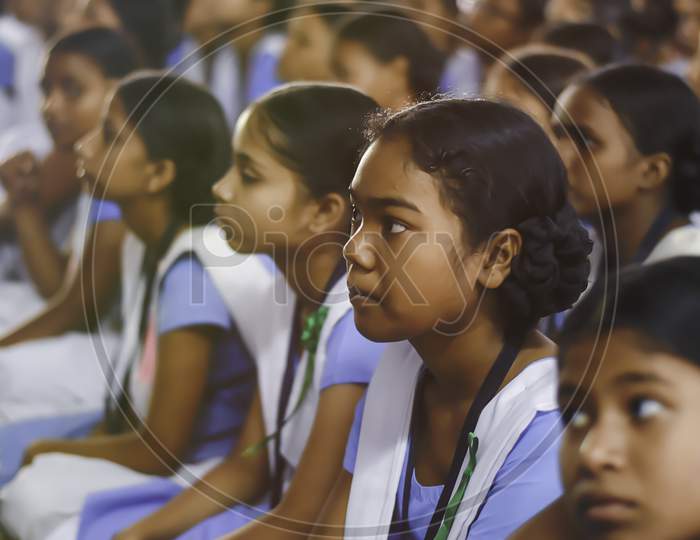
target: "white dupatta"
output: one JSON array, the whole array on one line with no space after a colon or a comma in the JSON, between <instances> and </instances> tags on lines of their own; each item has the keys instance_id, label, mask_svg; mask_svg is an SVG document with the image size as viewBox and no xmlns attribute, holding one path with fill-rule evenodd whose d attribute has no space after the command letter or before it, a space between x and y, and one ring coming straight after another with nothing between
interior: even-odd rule
<instances>
[{"instance_id":1,"label":"white dupatta","mask_svg":"<svg viewBox=\"0 0 700 540\"><path fill-rule=\"evenodd\" d=\"M368 388L355 468L345 522L345 537L384 540L388 536L407 447L415 390L422 363L421 358L409 343L402 342L389 345ZM509 383L486 405L479 418L475 431L479 441L477 463L449 535L450 540L464 539L500 468L522 433L532 421L538 411L550 411L558 408L556 397L557 379L556 359L545 358L531 364ZM459 479L468 463L468 455L460 470Z\"/></svg>"}]
</instances>

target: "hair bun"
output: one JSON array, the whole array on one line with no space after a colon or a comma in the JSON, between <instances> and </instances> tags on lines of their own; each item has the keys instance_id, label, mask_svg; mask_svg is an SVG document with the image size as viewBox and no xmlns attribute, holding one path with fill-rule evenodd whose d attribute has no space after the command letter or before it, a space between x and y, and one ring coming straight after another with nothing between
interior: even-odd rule
<instances>
[{"instance_id":1,"label":"hair bun","mask_svg":"<svg viewBox=\"0 0 700 540\"><path fill-rule=\"evenodd\" d=\"M518 319L525 323L530 323L540 318L563 310L572 306L587 287L590 265L588 258L593 245L587 233L578 220L572 207L568 203L553 217L533 217L516 226L522 237L522 249L513 261L510 275L501 288Z\"/></svg>"}]
</instances>

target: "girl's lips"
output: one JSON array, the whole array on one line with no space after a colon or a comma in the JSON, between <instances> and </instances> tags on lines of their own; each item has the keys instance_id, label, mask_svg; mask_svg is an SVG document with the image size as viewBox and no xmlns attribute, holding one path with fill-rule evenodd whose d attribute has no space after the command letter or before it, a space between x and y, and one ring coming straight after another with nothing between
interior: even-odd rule
<instances>
[{"instance_id":1,"label":"girl's lips","mask_svg":"<svg viewBox=\"0 0 700 540\"><path fill-rule=\"evenodd\" d=\"M591 492L579 496L576 504L577 512L584 520L592 523L613 525L623 523L629 521L632 517L638 505L633 501L602 492Z\"/></svg>"},{"instance_id":2,"label":"girl's lips","mask_svg":"<svg viewBox=\"0 0 700 540\"><path fill-rule=\"evenodd\" d=\"M350 302L355 306L379 305L381 299L374 295L362 291L356 287L348 284L348 287Z\"/></svg>"}]
</instances>

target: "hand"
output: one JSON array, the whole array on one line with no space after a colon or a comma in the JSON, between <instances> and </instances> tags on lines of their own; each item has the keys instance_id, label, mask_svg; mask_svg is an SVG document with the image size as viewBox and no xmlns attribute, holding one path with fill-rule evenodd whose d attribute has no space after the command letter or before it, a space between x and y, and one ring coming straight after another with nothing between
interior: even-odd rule
<instances>
[{"instance_id":1,"label":"hand","mask_svg":"<svg viewBox=\"0 0 700 540\"><path fill-rule=\"evenodd\" d=\"M40 166L38 161L34 155L29 152L21 152L0 164L0 179L7 192L8 198L11 204L15 208L24 204L37 202L39 193L39 176Z\"/></svg>"},{"instance_id":2,"label":"hand","mask_svg":"<svg viewBox=\"0 0 700 540\"><path fill-rule=\"evenodd\" d=\"M36 457L42 454L53 452L55 451L55 445L53 441L49 440L40 440L29 445L25 451L22 463L23 467L31 464Z\"/></svg>"}]
</instances>

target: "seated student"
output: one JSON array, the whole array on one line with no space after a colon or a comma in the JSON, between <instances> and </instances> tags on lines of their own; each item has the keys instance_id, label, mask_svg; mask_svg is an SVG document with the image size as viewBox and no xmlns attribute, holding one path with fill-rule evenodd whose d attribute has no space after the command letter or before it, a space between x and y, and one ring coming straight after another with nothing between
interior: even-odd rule
<instances>
[{"instance_id":1,"label":"seated student","mask_svg":"<svg viewBox=\"0 0 700 540\"><path fill-rule=\"evenodd\" d=\"M554 48L527 47L510 52L492 67L484 83L483 92L488 97L501 99L517 107L531 115L548 134L554 140L550 125L550 119L556 104L557 97L574 78L593 68L593 64L587 57L564 49Z\"/></svg>"},{"instance_id":2,"label":"seated student","mask_svg":"<svg viewBox=\"0 0 700 540\"><path fill-rule=\"evenodd\" d=\"M700 308L700 258L682 257L646 266L629 268L621 272L615 294L606 293L602 282L576 307L567 321L562 338L559 365L560 380L558 396L565 427L560 458L564 492L563 497L539 514L512 536L511 540L623 540L692 539L700 537L700 493L697 488L697 472L700 467L700 443L695 435L700 413L700 347L696 337Z\"/></svg>"},{"instance_id":3,"label":"seated student","mask_svg":"<svg viewBox=\"0 0 700 540\"><path fill-rule=\"evenodd\" d=\"M581 52L591 58L599 67L612 63L621 59L621 45L608 29L603 26L592 23L564 23L545 29L540 39L542 43L554 46Z\"/></svg>"},{"instance_id":4,"label":"seated student","mask_svg":"<svg viewBox=\"0 0 700 540\"><path fill-rule=\"evenodd\" d=\"M602 260L594 268L600 278L606 269L614 271L617 265L642 262L649 258L685 253L700 241L697 227L690 222L689 213L700 209L700 103L690 88L678 77L651 66L639 65L620 65L594 71L571 84L560 97L553 118L553 127L561 156L567 167L570 181L569 198L578 214L589 221L604 248Z\"/></svg>"},{"instance_id":5,"label":"seated student","mask_svg":"<svg viewBox=\"0 0 700 540\"><path fill-rule=\"evenodd\" d=\"M44 92L43 115L55 146L55 154L40 162L32 153L23 152L0 164L0 178L7 191L8 200L4 210L14 234L6 241L5 253L12 261L6 259L3 280L20 282L18 304L2 310L0 323L5 330L9 324L15 325L38 309L44 302L40 299L53 297L60 289L70 271L72 261L80 260L86 232L86 222L90 204L90 194L80 193L81 181L76 177L74 143L97 124L105 97L120 78L137 67L133 52L123 37L111 30L95 28L61 36L49 48L41 85ZM109 272L115 265L114 252L120 241L119 237L116 244L104 246L98 254L96 272ZM64 162L66 167L55 166Z\"/></svg>"},{"instance_id":6,"label":"seated student","mask_svg":"<svg viewBox=\"0 0 700 540\"><path fill-rule=\"evenodd\" d=\"M217 229L206 235L202 226L211 220L211 187L228 169L231 159L230 134L221 108L206 90L175 77L145 74L122 80L109 103L101 125L80 141L78 150L86 178L108 198L117 201L131 233L125 238L121 260L124 328L119 357L115 366L103 366L109 381L110 394L102 423L90 436L80 439L50 439L35 441L25 452L25 467L0 493L0 519L11 534L26 540L44 539L63 521L77 515L88 492L139 483L156 475L169 475L178 470L195 475L210 466L209 461L227 454L235 441L252 394L254 366L247 352L249 325L260 326L260 319L243 317L249 292L270 282L269 273L258 259L231 254L223 260L232 266L225 275L217 271L215 254L230 251Z\"/></svg>"},{"instance_id":7,"label":"seated student","mask_svg":"<svg viewBox=\"0 0 700 540\"><path fill-rule=\"evenodd\" d=\"M83 0L72 5L62 16L61 25L68 30L88 26L103 26L124 32L138 52L142 63L145 67L159 69L166 66L168 57L181 38L179 22L172 4L172 0L150 0L146 3L142 0Z\"/></svg>"},{"instance_id":8,"label":"seated student","mask_svg":"<svg viewBox=\"0 0 700 540\"><path fill-rule=\"evenodd\" d=\"M357 413L347 447L345 465L319 522L315 538L362 534L383 539L394 533L410 538L502 538L560 495L555 442L560 420L555 399L555 345L533 329L538 318L572 305L586 286L590 243L566 199L566 172L548 137L528 115L510 106L483 100L451 99L419 104L379 122L350 188L354 207L354 233L344 250L349 266L348 280L358 329L371 340L396 343L389 345Z\"/></svg>"},{"instance_id":9,"label":"seated student","mask_svg":"<svg viewBox=\"0 0 700 540\"><path fill-rule=\"evenodd\" d=\"M337 28L349 15L350 4L343 5L333 4L310 4L304 0L297 0L297 8L290 14L287 24L287 34L284 47L279 60L278 73L280 79L290 82L297 81L330 81L334 79L331 63L331 56Z\"/></svg>"},{"instance_id":10,"label":"seated student","mask_svg":"<svg viewBox=\"0 0 700 540\"><path fill-rule=\"evenodd\" d=\"M287 13L282 9L292 0L191 0L185 13L184 28L188 35L168 60L174 69L192 80L206 85L222 104L229 122L233 127L240 112L250 103L280 84L277 75L277 65L284 43L280 25Z\"/></svg>"},{"instance_id":11,"label":"seated student","mask_svg":"<svg viewBox=\"0 0 700 540\"><path fill-rule=\"evenodd\" d=\"M257 353L259 389L239 443L227 459L188 491L165 483L92 495L83 510L79 539L110 539L117 531L119 539L182 538L214 539L228 532L234 539L293 539L308 533L341 468L344 449L356 405L370 379L384 346L363 339L356 329L348 296L342 250L350 224L350 207L347 192L364 140L365 117L376 110L376 103L363 94L344 86L314 84L285 86L254 103L239 119L234 139L234 167L214 189L220 202L217 212L232 229L231 246L244 253L259 252L271 254L284 279L276 284L277 302L260 305L269 323L259 330L266 346ZM296 294L296 302L281 295L288 286Z\"/></svg>"},{"instance_id":12,"label":"seated student","mask_svg":"<svg viewBox=\"0 0 700 540\"><path fill-rule=\"evenodd\" d=\"M332 66L337 80L355 86L377 101L382 108L397 109L437 93L446 57L436 48L415 22L407 19L397 12L380 11L358 15L348 20L339 28L332 56Z\"/></svg>"},{"instance_id":13,"label":"seated student","mask_svg":"<svg viewBox=\"0 0 700 540\"><path fill-rule=\"evenodd\" d=\"M473 3L467 14L466 23L469 29L469 42L478 55L480 66L480 78L484 77L488 68L507 51L528 44L544 22L545 10L549 0L480 0Z\"/></svg>"}]
</instances>

